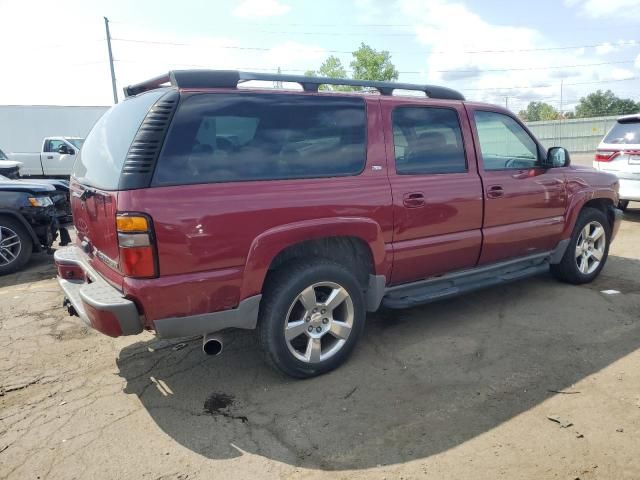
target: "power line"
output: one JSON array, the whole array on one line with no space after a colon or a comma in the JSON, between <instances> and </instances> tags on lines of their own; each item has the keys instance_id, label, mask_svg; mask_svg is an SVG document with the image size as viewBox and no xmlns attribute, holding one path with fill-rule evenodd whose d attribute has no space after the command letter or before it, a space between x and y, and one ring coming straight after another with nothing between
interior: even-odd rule
<instances>
[{"instance_id":1,"label":"power line","mask_svg":"<svg viewBox=\"0 0 640 480\"><path fill-rule=\"evenodd\" d=\"M524 49L498 49L476 50L458 50L454 49L446 50L413 50L389 51L389 53L418 53L441 54L491 54L532 52L575 49L590 48L595 48L604 46L621 47L640 47L640 40L630 40L622 44L607 42L596 44L572 46L548 47ZM157 45L182 46L195 46L198 44L191 42L175 42L112 37L112 41ZM214 48L238 50L271 51L276 47L259 47L228 45L219 45ZM335 50L319 48L305 48L305 51L312 51L343 54L351 54L354 50Z\"/></svg>"}]
</instances>

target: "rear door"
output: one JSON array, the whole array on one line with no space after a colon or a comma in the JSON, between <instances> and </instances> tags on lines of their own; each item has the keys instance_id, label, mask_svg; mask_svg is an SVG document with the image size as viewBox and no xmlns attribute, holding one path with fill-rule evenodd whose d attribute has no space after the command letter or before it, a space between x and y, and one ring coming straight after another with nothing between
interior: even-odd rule
<instances>
[{"instance_id":1,"label":"rear door","mask_svg":"<svg viewBox=\"0 0 640 480\"><path fill-rule=\"evenodd\" d=\"M394 226L393 242L394 258L391 280L395 284L405 283L456 270L473 267L477 262L481 249L482 201L482 185L476 166L471 132L463 105L458 102L431 102L404 100L395 98L381 98L388 158L391 166L389 176L393 194Z\"/></svg>"},{"instance_id":2,"label":"rear door","mask_svg":"<svg viewBox=\"0 0 640 480\"><path fill-rule=\"evenodd\" d=\"M487 264L506 259L552 250L558 244L564 225L564 216L566 205L565 168L543 168L542 163L544 151L520 122L507 111L494 111L468 104L469 118L473 126L476 152L484 189L485 207L483 230L483 246L479 264Z\"/></svg>"}]
</instances>

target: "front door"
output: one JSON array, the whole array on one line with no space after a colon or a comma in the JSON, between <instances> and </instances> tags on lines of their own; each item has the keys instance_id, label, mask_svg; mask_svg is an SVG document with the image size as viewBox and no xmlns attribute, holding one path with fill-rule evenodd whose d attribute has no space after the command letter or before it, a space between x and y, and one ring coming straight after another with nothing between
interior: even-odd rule
<instances>
[{"instance_id":1,"label":"front door","mask_svg":"<svg viewBox=\"0 0 640 480\"><path fill-rule=\"evenodd\" d=\"M479 264L485 264L551 250L558 244L564 225L564 217L566 202L566 185L563 169L545 168L542 163L544 150L515 118L508 114L468 107L470 120L474 127L476 151L484 188L485 206L483 229L483 246Z\"/></svg>"},{"instance_id":2,"label":"front door","mask_svg":"<svg viewBox=\"0 0 640 480\"><path fill-rule=\"evenodd\" d=\"M476 166L471 132L463 105L452 102L434 102L433 106L407 100L402 102L396 97L392 99L381 98L381 102L385 125L387 156L390 160L389 175L393 198L394 219L392 284L398 284L419 280L443 273L473 267L477 262L481 249L482 194L481 182Z\"/></svg>"}]
</instances>

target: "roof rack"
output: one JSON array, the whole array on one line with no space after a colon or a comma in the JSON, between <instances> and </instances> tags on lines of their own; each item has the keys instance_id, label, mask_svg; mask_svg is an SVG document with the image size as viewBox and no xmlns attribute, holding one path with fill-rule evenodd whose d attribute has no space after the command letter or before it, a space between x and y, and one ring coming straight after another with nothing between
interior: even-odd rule
<instances>
[{"instance_id":1,"label":"roof rack","mask_svg":"<svg viewBox=\"0 0 640 480\"><path fill-rule=\"evenodd\" d=\"M379 81L375 81L292 75L265 73L245 72L233 70L174 70L164 75L153 78L143 82L125 87L124 92L126 97L161 87L167 84L179 88L237 88L238 84L252 80L265 81L291 82L300 84L305 92L317 92L320 85L342 85L375 89L382 95L392 95L394 90L406 90L421 91L425 93L427 97L438 99L465 100L464 96L455 90L439 86Z\"/></svg>"}]
</instances>

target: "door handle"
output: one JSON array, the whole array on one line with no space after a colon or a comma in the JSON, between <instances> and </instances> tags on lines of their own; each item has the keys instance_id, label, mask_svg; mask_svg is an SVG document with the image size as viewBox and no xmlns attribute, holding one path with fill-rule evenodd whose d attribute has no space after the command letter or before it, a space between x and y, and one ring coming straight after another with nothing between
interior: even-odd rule
<instances>
[{"instance_id":1,"label":"door handle","mask_svg":"<svg viewBox=\"0 0 640 480\"><path fill-rule=\"evenodd\" d=\"M502 186L500 185L492 185L494 186L489 186L487 190L487 197L492 198L499 198L503 196L504 194L504 190Z\"/></svg>"},{"instance_id":2,"label":"door handle","mask_svg":"<svg viewBox=\"0 0 640 480\"><path fill-rule=\"evenodd\" d=\"M423 193L419 192L415 192L413 193L408 193L404 195L403 199L403 203L405 207L410 208L416 208L421 207L425 205L425 198Z\"/></svg>"}]
</instances>

